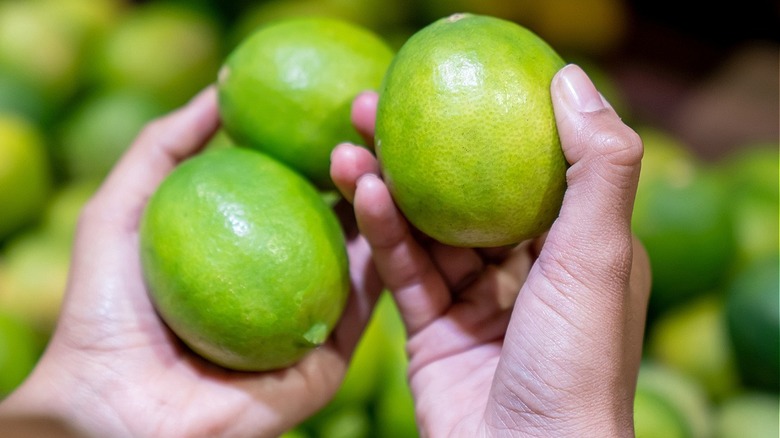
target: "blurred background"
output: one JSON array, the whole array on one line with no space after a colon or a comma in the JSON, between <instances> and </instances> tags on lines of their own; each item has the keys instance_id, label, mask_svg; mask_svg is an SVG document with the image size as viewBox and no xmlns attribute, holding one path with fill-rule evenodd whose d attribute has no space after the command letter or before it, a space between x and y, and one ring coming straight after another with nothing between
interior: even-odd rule
<instances>
[{"instance_id":1,"label":"blurred background","mask_svg":"<svg viewBox=\"0 0 780 438\"><path fill-rule=\"evenodd\" d=\"M542 35L567 60L582 65L624 120L642 136L646 148L633 225L649 252L654 272L644 356L635 404L637 437L778 437L780 379L778 165L780 3L775 1L745 0L737 4L706 4L706 11L667 0L272 0L260 1L238 0L0 0L0 398L12 391L33 368L54 327L66 279L74 229L80 209L144 124L182 104L214 79L225 56L252 31L270 20L299 15L333 15L372 28L397 49L416 29L453 12L483 13L512 20ZM392 301L383 297L337 398L307 422L289 433L289 437L416 437L411 397L405 380L404 332ZM219 132L211 143L230 147L229 138Z\"/></svg>"}]
</instances>

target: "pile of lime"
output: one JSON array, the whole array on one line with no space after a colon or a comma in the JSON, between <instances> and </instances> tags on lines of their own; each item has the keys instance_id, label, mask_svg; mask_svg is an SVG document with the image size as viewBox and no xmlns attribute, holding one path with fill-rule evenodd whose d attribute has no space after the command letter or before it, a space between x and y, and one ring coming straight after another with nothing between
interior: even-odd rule
<instances>
[{"instance_id":1,"label":"pile of lime","mask_svg":"<svg viewBox=\"0 0 780 438\"><path fill-rule=\"evenodd\" d=\"M223 366L242 369L282 368L298 361L330 335L348 293L343 233L329 205L335 194L328 173L330 149L342 141L364 143L348 121L353 96L366 89L381 91L375 152L398 205L414 225L442 241L463 246L500 245L540 233L557 216L566 168L551 118L547 85L563 59L581 64L616 110L644 138L645 155L633 222L634 231L647 247L653 268L653 285L635 411L637 436L775 437L778 428L779 378L778 215L778 139L734 145L736 153L704 162L682 138L643 118L599 56L620 44L628 25L626 6L618 0L453 0L221 0L128 2L124 0L27 0L0 2L0 305L0 354L0 396L11 391L29 373L56 323L65 286L78 213L145 123L181 105L206 86L217 84L223 127L204 150L172 174L149 205L144 224L145 266L159 312L193 350ZM404 330L392 299L385 293L356 352L342 389L331 403L289 435L309 437L416 436L413 405L405 379ZM485 102L524 92L538 103L540 110L517 120ZM541 59L530 73L517 60L532 53ZM512 156L511 149L523 150L531 160ZM500 35L522 43L523 50L503 40ZM298 282L317 278L318 288ZM188 288L191 301L176 292ZM175 214L187 219L160 220Z\"/></svg>"}]
</instances>

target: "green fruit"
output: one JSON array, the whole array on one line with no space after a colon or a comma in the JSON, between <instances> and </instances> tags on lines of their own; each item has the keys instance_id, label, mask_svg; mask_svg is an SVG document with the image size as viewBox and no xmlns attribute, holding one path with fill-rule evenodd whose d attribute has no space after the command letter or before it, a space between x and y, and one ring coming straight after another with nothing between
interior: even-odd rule
<instances>
[{"instance_id":1,"label":"green fruit","mask_svg":"<svg viewBox=\"0 0 780 438\"><path fill-rule=\"evenodd\" d=\"M728 181L730 210L734 223L737 245L737 268L743 266L755 259L780 252L780 210L780 195L779 174L780 150L777 144L759 144L747 146L720 160L722 164L718 169L721 178Z\"/></svg>"},{"instance_id":2,"label":"green fruit","mask_svg":"<svg viewBox=\"0 0 780 438\"><path fill-rule=\"evenodd\" d=\"M780 398L777 393L746 392L726 400L719 407L716 413L715 438L774 438L780 430Z\"/></svg>"},{"instance_id":3,"label":"green fruit","mask_svg":"<svg viewBox=\"0 0 780 438\"><path fill-rule=\"evenodd\" d=\"M310 183L288 168L263 154L242 148L227 148L210 151L184 162L167 177L149 201L140 228L142 264L152 300L163 319L176 334L198 354L226 368L257 371L283 368L293 364L326 340L343 311L349 287L345 241L337 218Z\"/></svg>"},{"instance_id":4,"label":"green fruit","mask_svg":"<svg viewBox=\"0 0 780 438\"><path fill-rule=\"evenodd\" d=\"M58 135L61 148L58 152L62 167L69 178L80 179L98 179L106 176L146 123L165 112L163 107L153 98L135 91L114 89L116 90L94 92L83 100L62 120Z\"/></svg>"},{"instance_id":5,"label":"green fruit","mask_svg":"<svg viewBox=\"0 0 780 438\"><path fill-rule=\"evenodd\" d=\"M94 67L97 82L105 87L131 88L151 95L167 108L174 108L183 104L204 87L212 83L218 69L221 56L220 35L215 19L200 11L172 3L151 2L133 8L107 36L96 56Z\"/></svg>"},{"instance_id":6,"label":"green fruit","mask_svg":"<svg viewBox=\"0 0 780 438\"><path fill-rule=\"evenodd\" d=\"M708 294L677 306L665 313L649 328L648 343L648 353L653 359L674 369L697 381L712 400L722 400L730 396L737 389L739 382L733 351L727 330L723 300L720 294Z\"/></svg>"},{"instance_id":7,"label":"green fruit","mask_svg":"<svg viewBox=\"0 0 780 438\"><path fill-rule=\"evenodd\" d=\"M72 26L56 11L42 2L27 1L0 2L0 68L8 71L23 79L43 95L47 104L57 108L77 90L82 60L81 43Z\"/></svg>"},{"instance_id":8,"label":"green fruit","mask_svg":"<svg viewBox=\"0 0 780 438\"><path fill-rule=\"evenodd\" d=\"M351 102L363 90L378 88L393 55L385 43L370 31L349 23L328 18L302 18L283 20L260 28L231 52L220 72L218 81L220 113L224 128L238 145L254 148L272 156L293 168L321 187L328 188L333 186L329 173L331 150L340 142L361 142L360 137L350 123Z\"/></svg>"},{"instance_id":9,"label":"green fruit","mask_svg":"<svg viewBox=\"0 0 780 438\"><path fill-rule=\"evenodd\" d=\"M20 117L7 113L0 113L0 205L2 209L0 216L0 241L4 240L22 227L30 224L42 211L52 185L52 180L44 137L39 127Z\"/></svg>"},{"instance_id":10,"label":"green fruit","mask_svg":"<svg viewBox=\"0 0 780 438\"><path fill-rule=\"evenodd\" d=\"M0 270L0 308L5 309L27 322L40 334L45 337L49 337L55 328L66 286L71 257L71 241L42 229L37 228L15 235L6 245L3 252L3 263Z\"/></svg>"},{"instance_id":11,"label":"green fruit","mask_svg":"<svg viewBox=\"0 0 780 438\"><path fill-rule=\"evenodd\" d=\"M685 438L690 436L686 422L681 413L670 403L660 395L650 390L643 388L638 388L636 392L634 403L634 432L636 438Z\"/></svg>"},{"instance_id":12,"label":"green fruit","mask_svg":"<svg viewBox=\"0 0 780 438\"><path fill-rule=\"evenodd\" d=\"M718 288L724 281L733 260L736 243L730 213L731 206L725 181L703 163L685 149L684 145L670 135L657 129L639 127L638 131L643 140L645 153L635 201L632 222L633 229L647 250L652 268L652 290L649 306L651 319L678 304Z\"/></svg>"},{"instance_id":13,"label":"green fruit","mask_svg":"<svg viewBox=\"0 0 780 438\"><path fill-rule=\"evenodd\" d=\"M780 293L780 256L776 253L755 260L737 272L727 288L726 315L730 337L736 356L739 371L744 383L752 387L777 392L780 388Z\"/></svg>"},{"instance_id":14,"label":"green fruit","mask_svg":"<svg viewBox=\"0 0 780 438\"><path fill-rule=\"evenodd\" d=\"M456 246L497 246L514 243L539 235L549 227L558 214L566 184L565 175L567 164L559 142L549 89L552 78L565 62L542 40L520 25L492 17L466 14L456 14L437 21L417 32L404 44L388 70L380 95L377 113L376 148L384 178L398 206L413 225L439 241Z\"/></svg>"},{"instance_id":15,"label":"green fruit","mask_svg":"<svg viewBox=\"0 0 780 438\"><path fill-rule=\"evenodd\" d=\"M0 399L9 394L28 376L36 364L41 351L41 346L38 339L30 326L4 309L0 314Z\"/></svg>"},{"instance_id":16,"label":"green fruit","mask_svg":"<svg viewBox=\"0 0 780 438\"><path fill-rule=\"evenodd\" d=\"M40 228L49 235L56 236L68 242L72 242L75 234L79 217L84 206L99 188L101 180L79 180L62 183L52 195L48 202L40 223Z\"/></svg>"},{"instance_id":17,"label":"green fruit","mask_svg":"<svg viewBox=\"0 0 780 438\"><path fill-rule=\"evenodd\" d=\"M673 410L682 421L683 427L674 427L673 429L684 431L683 437L700 438L710 437L712 433L713 414L712 409L706 394L701 386L694 380L674 369L667 366L650 361L642 362L639 372L636 392L642 397L655 397L660 400L652 403L656 404L661 403L665 405L664 410ZM646 426L649 430L654 419L643 416L636 420L640 423L638 432ZM641 415L648 415L647 411ZM645 403L645 399L639 403ZM648 435L647 438L655 438Z\"/></svg>"}]
</instances>

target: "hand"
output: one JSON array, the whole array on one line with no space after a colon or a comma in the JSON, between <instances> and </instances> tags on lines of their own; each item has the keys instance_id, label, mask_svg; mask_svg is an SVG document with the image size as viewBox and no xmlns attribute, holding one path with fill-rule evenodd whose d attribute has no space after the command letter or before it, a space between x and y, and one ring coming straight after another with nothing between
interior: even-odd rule
<instances>
[{"instance_id":1,"label":"hand","mask_svg":"<svg viewBox=\"0 0 780 438\"><path fill-rule=\"evenodd\" d=\"M352 201L359 228L370 244L379 276L393 293L408 332L409 382L415 399L417 420L423 436L633 436L633 399L639 363L650 282L648 259L640 243L631 236L630 223L643 146L636 134L623 123L578 66L563 68L550 85L563 151L571 166L567 173L568 187L560 214L545 237L509 248L475 249L449 247L417 233L397 209L380 175L379 164L369 149L343 144L333 150L331 175L346 198ZM377 95L364 93L353 104L353 121L368 140L373 134Z\"/></svg>"},{"instance_id":2,"label":"hand","mask_svg":"<svg viewBox=\"0 0 780 438\"><path fill-rule=\"evenodd\" d=\"M341 381L349 359L381 289L365 240L349 229L349 251L353 288L343 317L329 341L289 369L264 373L237 373L212 365L189 351L163 324L148 298L139 261L138 224L145 204L165 176L180 162L198 151L219 126L215 89L209 88L184 108L147 126L82 212L77 232L69 281L57 329L41 361L26 382L0 405L4 419L33 418L53 419L80 433L101 436L275 436L311 415L331 398Z\"/></svg>"}]
</instances>

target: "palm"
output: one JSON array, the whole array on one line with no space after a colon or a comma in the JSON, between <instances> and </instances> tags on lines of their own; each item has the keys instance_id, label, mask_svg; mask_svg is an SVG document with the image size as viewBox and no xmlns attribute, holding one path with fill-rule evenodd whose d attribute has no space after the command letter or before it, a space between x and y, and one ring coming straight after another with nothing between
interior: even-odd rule
<instances>
[{"instance_id":1,"label":"palm","mask_svg":"<svg viewBox=\"0 0 780 438\"><path fill-rule=\"evenodd\" d=\"M630 219L642 148L640 141L606 104L578 67L568 66L551 87L563 152L571 165L567 173L568 186L559 216L543 241L526 242L514 248L485 250L450 247L422 238L414 232L396 206L381 177L379 162L368 149L342 144L332 154L331 175L342 193L353 203L359 228L370 243L377 271L394 296L409 334L410 380L420 427L429 436L630 436L633 391L641 353L641 342L649 285L649 270L646 255L630 231ZM367 92L353 103L353 121L369 143L373 135L378 96ZM580 110L581 99L587 99L594 111ZM577 98L570 97L575 90L583 95Z\"/></svg>"},{"instance_id":2,"label":"palm","mask_svg":"<svg viewBox=\"0 0 780 438\"><path fill-rule=\"evenodd\" d=\"M348 249L353 289L342 319L329 340L293 367L280 371L260 373L233 372L211 364L193 353L175 337L158 316L148 296L138 255L138 226L145 202L165 176L181 160L194 153L210 136L218 125L216 97L212 89L181 111L151 125L146 129L83 211L75 244L71 274L58 328L36 372L46 380L56 376L72 385L59 388L64 392L75 393L65 415L76 418L79 408L97 409L96 421L88 427L109 435L154 436L275 436L306 418L327 402L339 386L349 359L381 289L371 264L367 243L356 233L353 214L343 215L342 222L348 237Z\"/></svg>"},{"instance_id":3,"label":"palm","mask_svg":"<svg viewBox=\"0 0 780 438\"><path fill-rule=\"evenodd\" d=\"M110 369L112 375L123 376L103 396L104 410L117 413L117 420L134 435L188 435L237 433L245 436L248 430L263 436L277 434L305 418L327 402L339 385L352 350L368 315L367 311L379 290L378 283L365 280L367 250L361 238L353 237L348 245L353 272L360 272L363 288L352 295L348 310L330 341L290 369L265 373L238 373L215 366L193 354L168 329L155 312L146 292L139 262L132 262L138 253L135 232L123 232L121 222L101 239L82 233L78 237L76 254L89 254L74 260L73 279L69 289L86 298L77 301L69 299L49 355L60 359L59 370L78 375L88 374L92 383ZM122 264L107 263L108 268L96 274L88 259L95 257L105 260L111 257L126 261ZM80 355L89 356L88 365L66 359ZM86 210L84 222L92 220L91 210ZM73 369L66 369L70 363L79 365ZM272 421L278 416L285 421ZM99 389L102 382L94 382Z\"/></svg>"}]
</instances>

